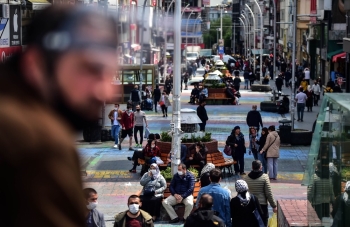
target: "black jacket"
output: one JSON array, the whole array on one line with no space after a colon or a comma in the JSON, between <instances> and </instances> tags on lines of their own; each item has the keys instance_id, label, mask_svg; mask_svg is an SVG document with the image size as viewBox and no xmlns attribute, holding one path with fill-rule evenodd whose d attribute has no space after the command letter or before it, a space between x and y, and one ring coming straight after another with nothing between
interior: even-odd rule
<instances>
[{"instance_id":1,"label":"black jacket","mask_svg":"<svg viewBox=\"0 0 350 227\"><path fill-rule=\"evenodd\" d=\"M233 80L234 87L235 86L240 86L241 80L239 77L235 77Z\"/></svg>"},{"instance_id":2,"label":"black jacket","mask_svg":"<svg viewBox=\"0 0 350 227\"><path fill-rule=\"evenodd\" d=\"M159 88L155 88L153 94L154 102L158 102L160 100L161 96L161 92Z\"/></svg>"},{"instance_id":3,"label":"black jacket","mask_svg":"<svg viewBox=\"0 0 350 227\"><path fill-rule=\"evenodd\" d=\"M246 152L245 141L244 136L241 132L238 136L238 141L234 133L229 136L228 137L226 141L226 145L227 145L231 146L231 150L235 152L232 153L232 157L235 159L238 159L242 157L243 157ZM237 147L233 146L236 144L237 144Z\"/></svg>"},{"instance_id":4,"label":"black jacket","mask_svg":"<svg viewBox=\"0 0 350 227\"><path fill-rule=\"evenodd\" d=\"M257 209L261 217L264 217L263 214L260 204L257 197L256 197L252 194L250 194L251 198L249 202L246 206L242 206L241 203L240 199L237 197L233 198L230 203L232 223L232 227L259 227L258 223L253 212L256 208Z\"/></svg>"},{"instance_id":5,"label":"black jacket","mask_svg":"<svg viewBox=\"0 0 350 227\"><path fill-rule=\"evenodd\" d=\"M210 173L209 172L205 172L207 173L202 174L200 178L201 188L202 188L209 185L211 182L209 178L210 177Z\"/></svg>"},{"instance_id":6,"label":"black jacket","mask_svg":"<svg viewBox=\"0 0 350 227\"><path fill-rule=\"evenodd\" d=\"M194 144L189 147L188 146L188 151L190 152L188 152L191 156L192 152L194 154L193 156L193 160L198 161L198 162L203 161L205 164L206 162L206 160L208 151L207 147L202 148L198 153L195 151L196 147L196 144Z\"/></svg>"},{"instance_id":7,"label":"black jacket","mask_svg":"<svg viewBox=\"0 0 350 227\"><path fill-rule=\"evenodd\" d=\"M131 101L135 102L139 102L141 101L140 98L140 92L139 90L134 88L131 92Z\"/></svg>"},{"instance_id":8,"label":"black jacket","mask_svg":"<svg viewBox=\"0 0 350 227\"><path fill-rule=\"evenodd\" d=\"M198 97L200 92L198 88L194 88L193 90L192 88L191 95L192 96Z\"/></svg>"},{"instance_id":9,"label":"black jacket","mask_svg":"<svg viewBox=\"0 0 350 227\"><path fill-rule=\"evenodd\" d=\"M275 83L277 87L284 85L283 84L283 79L281 77L277 77L279 78L276 78Z\"/></svg>"},{"instance_id":10,"label":"black jacket","mask_svg":"<svg viewBox=\"0 0 350 227\"><path fill-rule=\"evenodd\" d=\"M244 71L243 77L245 78L243 79L249 79L249 71Z\"/></svg>"},{"instance_id":11,"label":"black jacket","mask_svg":"<svg viewBox=\"0 0 350 227\"><path fill-rule=\"evenodd\" d=\"M265 136L261 136L257 142L256 142L259 146L259 153L261 151L264 146L266 142L267 135Z\"/></svg>"},{"instance_id":12,"label":"black jacket","mask_svg":"<svg viewBox=\"0 0 350 227\"><path fill-rule=\"evenodd\" d=\"M206 110L204 106L200 105L197 107L197 114L199 118L200 118L203 123L205 123L208 119L207 111Z\"/></svg>"},{"instance_id":13,"label":"black jacket","mask_svg":"<svg viewBox=\"0 0 350 227\"><path fill-rule=\"evenodd\" d=\"M184 227L225 227L225 224L222 219L215 215L215 211L211 210L198 209L192 213L186 220Z\"/></svg>"},{"instance_id":14,"label":"black jacket","mask_svg":"<svg viewBox=\"0 0 350 227\"><path fill-rule=\"evenodd\" d=\"M248 112L246 120L248 126L260 127L259 126L259 124L262 128L263 126L262 119L259 111L253 110L252 110Z\"/></svg>"}]
</instances>

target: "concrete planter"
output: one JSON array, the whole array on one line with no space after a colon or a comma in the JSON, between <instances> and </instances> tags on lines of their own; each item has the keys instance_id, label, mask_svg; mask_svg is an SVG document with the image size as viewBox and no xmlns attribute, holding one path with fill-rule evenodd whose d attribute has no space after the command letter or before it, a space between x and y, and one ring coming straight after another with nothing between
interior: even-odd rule
<instances>
[{"instance_id":1,"label":"concrete planter","mask_svg":"<svg viewBox=\"0 0 350 227\"><path fill-rule=\"evenodd\" d=\"M291 132L291 145L310 145L312 140L312 131L300 129L292 131Z\"/></svg>"},{"instance_id":2,"label":"concrete planter","mask_svg":"<svg viewBox=\"0 0 350 227\"><path fill-rule=\"evenodd\" d=\"M270 86L270 85L253 84L252 84L251 87L251 91L270 91L272 90Z\"/></svg>"},{"instance_id":3,"label":"concrete planter","mask_svg":"<svg viewBox=\"0 0 350 227\"><path fill-rule=\"evenodd\" d=\"M208 149L208 153L214 153L218 151L218 141L214 139L211 140L213 141L207 142L203 142ZM159 140L157 142L157 146L159 147L161 152L165 152L166 153L170 152L171 148L171 142L163 142ZM181 143L184 144L188 147L194 144L193 142L189 143Z\"/></svg>"}]
</instances>

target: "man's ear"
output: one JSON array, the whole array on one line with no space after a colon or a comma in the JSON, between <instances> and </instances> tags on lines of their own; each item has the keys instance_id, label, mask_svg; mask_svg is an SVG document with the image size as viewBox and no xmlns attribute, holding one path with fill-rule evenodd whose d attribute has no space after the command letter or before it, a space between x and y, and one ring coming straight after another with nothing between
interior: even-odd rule
<instances>
[{"instance_id":1,"label":"man's ear","mask_svg":"<svg viewBox=\"0 0 350 227\"><path fill-rule=\"evenodd\" d=\"M142 207L142 202L140 200L139 207Z\"/></svg>"},{"instance_id":2,"label":"man's ear","mask_svg":"<svg viewBox=\"0 0 350 227\"><path fill-rule=\"evenodd\" d=\"M44 92L45 86L46 86L45 81L45 73L44 64L43 60L44 58L43 54L36 48L32 47L27 49L21 58L20 69L21 67L21 72L24 78L29 85L38 90L42 92Z\"/></svg>"}]
</instances>

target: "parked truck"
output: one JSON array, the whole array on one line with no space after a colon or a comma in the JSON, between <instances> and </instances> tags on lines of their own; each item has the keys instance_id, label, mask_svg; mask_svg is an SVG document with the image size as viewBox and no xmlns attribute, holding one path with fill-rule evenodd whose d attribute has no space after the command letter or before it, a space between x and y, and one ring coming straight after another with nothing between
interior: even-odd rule
<instances>
[{"instance_id":1,"label":"parked truck","mask_svg":"<svg viewBox=\"0 0 350 227\"><path fill-rule=\"evenodd\" d=\"M186 47L186 60L189 61L195 61L198 57L199 59L201 47L199 46L190 46Z\"/></svg>"}]
</instances>

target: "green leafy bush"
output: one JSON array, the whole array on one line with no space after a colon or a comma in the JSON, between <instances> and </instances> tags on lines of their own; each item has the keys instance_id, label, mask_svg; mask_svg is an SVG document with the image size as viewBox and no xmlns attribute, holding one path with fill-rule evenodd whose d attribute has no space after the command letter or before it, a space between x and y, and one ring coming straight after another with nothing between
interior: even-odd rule
<instances>
[{"instance_id":1,"label":"green leafy bush","mask_svg":"<svg viewBox=\"0 0 350 227\"><path fill-rule=\"evenodd\" d=\"M172 141L172 137L167 133L169 132L164 132L166 131L160 133L162 134L160 135L161 137L160 141L165 142L171 142Z\"/></svg>"},{"instance_id":2,"label":"green leafy bush","mask_svg":"<svg viewBox=\"0 0 350 227\"><path fill-rule=\"evenodd\" d=\"M199 174L198 170L194 168L191 167L187 170L190 172L194 175L195 178L197 178Z\"/></svg>"},{"instance_id":3,"label":"green leafy bush","mask_svg":"<svg viewBox=\"0 0 350 227\"><path fill-rule=\"evenodd\" d=\"M167 181L171 180L173 177L171 170L171 167L167 167L166 169L161 171L161 174L165 179Z\"/></svg>"}]
</instances>

